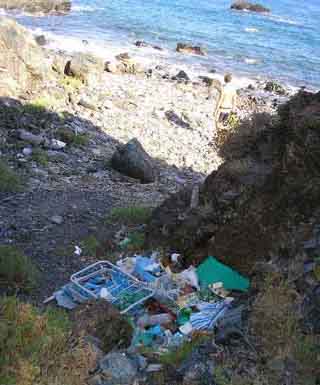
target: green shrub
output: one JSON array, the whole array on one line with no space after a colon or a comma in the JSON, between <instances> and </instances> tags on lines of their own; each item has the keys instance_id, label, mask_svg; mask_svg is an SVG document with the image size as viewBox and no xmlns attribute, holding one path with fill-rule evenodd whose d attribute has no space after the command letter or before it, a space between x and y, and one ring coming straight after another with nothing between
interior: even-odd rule
<instances>
[{"instance_id":1,"label":"green shrub","mask_svg":"<svg viewBox=\"0 0 320 385\"><path fill-rule=\"evenodd\" d=\"M83 86L83 82L80 79L68 76L61 79L59 83L66 91L71 91L78 90Z\"/></svg>"},{"instance_id":2,"label":"green shrub","mask_svg":"<svg viewBox=\"0 0 320 385\"><path fill-rule=\"evenodd\" d=\"M40 114L40 115L45 113L50 109L56 106L57 104L57 100L51 96L49 95L47 96L40 97L38 98L33 100L22 107L22 111L23 113L34 114Z\"/></svg>"},{"instance_id":3,"label":"green shrub","mask_svg":"<svg viewBox=\"0 0 320 385\"><path fill-rule=\"evenodd\" d=\"M37 277L37 270L31 261L19 250L15 247L10 245L0 245L0 285L3 284L7 287L12 288L18 288L27 291L33 288L35 285Z\"/></svg>"},{"instance_id":4,"label":"green shrub","mask_svg":"<svg viewBox=\"0 0 320 385\"><path fill-rule=\"evenodd\" d=\"M58 135L59 139L71 146L80 147L85 146L89 143L89 138L88 134L82 133L84 134L76 134L69 130L62 128L58 130Z\"/></svg>"},{"instance_id":5,"label":"green shrub","mask_svg":"<svg viewBox=\"0 0 320 385\"><path fill-rule=\"evenodd\" d=\"M113 209L107 219L107 222L121 222L131 224L142 224L147 223L151 216L152 210L150 207L146 207L130 206L132 207L116 208Z\"/></svg>"},{"instance_id":6,"label":"green shrub","mask_svg":"<svg viewBox=\"0 0 320 385\"><path fill-rule=\"evenodd\" d=\"M47 152L40 148L35 148L37 149L33 149L32 156L32 160L36 162L40 165L44 167L46 167L48 164L48 160L49 160Z\"/></svg>"},{"instance_id":7,"label":"green shrub","mask_svg":"<svg viewBox=\"0 0 320 385\"><path fill-rule=\"evenodd\" d=\"M36 384L47 385L65 384L72 385L84 383L85 378L88 374L88 369L93 363L93 352L86 347L82 347L75 345L71 348L69 342L71 325L66 313L60 310L48 310L43 313L30 304L23 303L14 297L5 297L0 300L0 385L32 385Z\"/></svg>"},{"instance_id":8,"label":"green shrub","mask_svg":"<svg viewBox=\"0 0 320 385\"><path fill-rule=\"evenodd\" d=\"M90 235L81 242L80 245L82 249L84 254L88 256L95 256L98 248L100 244L96 237L94 235Z\"/></svg>"},{"instance_id":9,"label":"green shrub","mask_svg":"<svg viewBox=\"0 0 320 385\"><path fill-rule=\"evenodd\" d=\"M20 180L19 179L15 172L10 169L7 165L7 164L0 160L0 192L15 192L20 190L21 186Z\"/></svg>"}]
</instances>

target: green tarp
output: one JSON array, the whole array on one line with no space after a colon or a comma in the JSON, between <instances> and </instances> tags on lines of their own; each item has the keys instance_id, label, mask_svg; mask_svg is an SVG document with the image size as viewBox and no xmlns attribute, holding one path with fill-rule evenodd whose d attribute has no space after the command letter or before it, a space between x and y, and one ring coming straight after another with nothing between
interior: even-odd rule
<instances>
[{"instance_id":1,"label":"green tarp","mask_svg":"<svg viewBox=\"0 0 320 385\"><path fill-rule=\"evenodd\" d=\"M218 282L222 282L223 286L226 290L230 290L247 291L249 287L249 280L238 273L229 267L223 264L213 257L209 256L203 263L198 266L197 271L198 278L201 286L206 287L210 285Z\"/></svg>"}]
</instances>

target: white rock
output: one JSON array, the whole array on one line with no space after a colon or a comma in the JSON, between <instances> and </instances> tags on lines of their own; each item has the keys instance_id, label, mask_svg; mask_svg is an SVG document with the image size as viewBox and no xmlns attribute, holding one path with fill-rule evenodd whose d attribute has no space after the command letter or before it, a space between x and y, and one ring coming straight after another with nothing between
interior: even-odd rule
<instances>
[{"instance_id":1,"label":"white rock","mask_svg":"<svg viewBox=\"0 0 320 385\"><path fill-rule=\"evenodd\" d=\"M62 216L56 215L55 215L50 218L51 222L55 224L60 225L63 223L63 219Z\"/></svg>"},{"instance_id":2,"label":"white rock","mask_svg":"<svg viewBox=\"0 0 320 385\"><path fill-rule=\"evenodd\" d=\"M65 142L55 139L51 139L51 141L49 143L48 147L53 150L60 150L64 148L65 148L66 144Z\"/></svg>"},{"instance_id":3,"label":"white rock","mask_svg":"<svg viewBox=\"0 0 320 385\"><path fill-rule=\"evenodd\" d=\"M32 148L28 147L24 147L26 148L23 148L22 152L24 156L28 156L32 155Z\"/></svg>"}]
</instances>

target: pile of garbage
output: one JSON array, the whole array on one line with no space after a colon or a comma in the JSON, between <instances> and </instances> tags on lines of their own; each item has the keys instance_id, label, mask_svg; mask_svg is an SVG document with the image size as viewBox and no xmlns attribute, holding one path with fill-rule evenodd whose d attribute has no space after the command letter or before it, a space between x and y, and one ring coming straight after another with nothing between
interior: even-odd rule
<instances>
[{"instance_id":1,"label":"pile of garbage","mask_svg":"<svg viewBox=\"0 0 320 385\"><path fill-rule=\"evenodd\" d=\"M249 280L211 256L197 267L192 266L179 272L179 266L180 254L171 254L171 262L167 267L162 264L160 255L155 252L150 255L136 255L119 260L116 265L108 261L99 261L74 274L70 278L70 282L54 293L51 299L55 299L58 305L68 309L73 309L80 304L93 299L103 299L113 304L120 312L128 317L135 330L133 336L132 345L136 347L140 346L149 347L161 353L178 347L184 342L192 339L193 334L212 332L216 326L222 328L229 326L241 328L241 313L243 308L230 293L245 292L249 289Z\"/></svg>"}]
</instances>

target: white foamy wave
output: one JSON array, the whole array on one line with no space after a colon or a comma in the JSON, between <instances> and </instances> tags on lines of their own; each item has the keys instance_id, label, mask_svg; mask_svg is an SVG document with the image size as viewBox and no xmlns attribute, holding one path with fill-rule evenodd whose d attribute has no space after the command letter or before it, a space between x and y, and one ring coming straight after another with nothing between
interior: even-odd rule
<instances>
[{"instance_id":1,"label":"white foamy wave","mask_svg":"<svg viewBox=\"0 0 320 385\"><path fill-rule=\"evenodd\" d=\"M259 29L255 28L245 28L245 32L251 33L255 33L259 32Z\"/></svg>"},{"instance_id":2,"label":"white foamy wave","mask_svg":"<svg viewBox=\"0 0 320 385\"><path fill-rule=\"evenodd\" d=\"M244 62L249 65L254 65L259 63L261 62L257 59L251 58L246 58L245 57Z\"/></svg>"},{"instance_id":3,"label":"white foamy wave","mask_svg":"<svg viewBox=\"0 0 320 385\"><path fill-rule=\"evenodd\" d=\"M280 23L291 25L301 26L302 25L298 22L278 15L268 15L268 18L272 20L273 21Z\"/></svg>"},{"instance_id":4,"label":"white foamy wave","mask_svg":"<svg viewBox=\"0 0 320 385\"><path fill-rule=\"evenodd\" d=\"M96 7L87 5L73 5L72 7L72 11L75 12L95 12L95 11L103 9L103 8Z\"/></svg>"}]
</instances>

